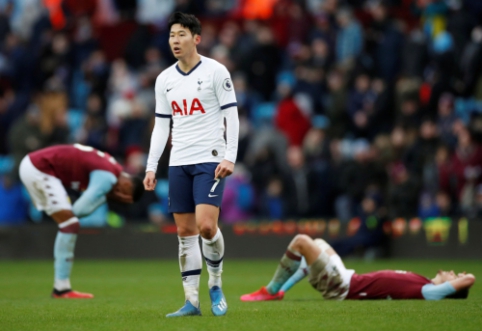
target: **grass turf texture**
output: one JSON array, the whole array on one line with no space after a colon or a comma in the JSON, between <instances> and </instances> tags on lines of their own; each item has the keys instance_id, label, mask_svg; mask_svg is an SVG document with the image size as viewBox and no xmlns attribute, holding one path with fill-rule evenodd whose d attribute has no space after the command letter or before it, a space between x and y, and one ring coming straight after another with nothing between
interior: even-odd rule
<instances>
[{"instance_id":1,"label":"grass turf texture","mask_svg":"<svg viewBox=\"0 0 482 331\"><path fill-rule=\"evenodd\" d=\"M76 290L94 293L96 297L92 300L58 300L50 298L53 270L52 261L0 261L0 330L14 331L19 330L114 330L118 331L133 330L304 330L482 330L482 263L478 261L421 261L391 260L366 263L359 261L346 261L347 267L356 269L359 273L382 269L394 269L409 270L432 277L438 269L473 272L479 279L472 289L468 300L449 300L430 302L413 300L401 301L363 301L325 302L317 292L304 280L289 292L283 301L273 302L243 303L239 299L240 295L256 290L269 281L278 261L226 261L223 286L229 307L228 316L214 318L211 313L207 285L207 274L205 267L201 279L201 301L202 317L166 319L165 314L177 310L183 304L183 293L177 261L79 261L75 263L72 282Z\"/></svg>"}]
</instances>

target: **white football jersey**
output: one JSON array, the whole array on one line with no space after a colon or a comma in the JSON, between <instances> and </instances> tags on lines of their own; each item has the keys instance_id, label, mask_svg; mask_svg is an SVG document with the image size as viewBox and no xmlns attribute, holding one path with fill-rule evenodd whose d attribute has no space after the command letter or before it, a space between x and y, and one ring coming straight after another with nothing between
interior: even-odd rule
<instances>
[{"instance_id":1,"label":"white football jersey","mask_svg":"<svg viewBox=\"0 0 482 331\"><path fill-rule=\"evenodd\" d=\"M175 166L213 162L221 162L225 156L226 144L224 137L224 119L222 110L236 106L236 99L232 81L229 73L225 66L212 59L201 56L201 60L190 72L185 73L180 70L177 63L166 69L158 76L155 87L156 103L156 117L172 117L172 147L170 159L170 166Z\"/></svg>"}]
</instances>

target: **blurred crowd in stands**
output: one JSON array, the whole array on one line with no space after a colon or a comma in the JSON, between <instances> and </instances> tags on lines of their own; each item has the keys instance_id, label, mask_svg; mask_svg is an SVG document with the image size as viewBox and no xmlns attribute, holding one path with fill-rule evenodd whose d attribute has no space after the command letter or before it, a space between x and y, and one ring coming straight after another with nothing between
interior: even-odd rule
<instances>
[{"instance_id":1,"label":"blurred crowd in stands","mask_svg":"<svg viewBox=\"0 0 482 331\"><path fill-rule=\"evenodd\" d=\"M463 216L476 219L482 214L482 1L476 0L168 0L0 0L0 222L21 222L33 217L17 175L18 162L29 152L54 144L81 143L109 152L132 174L143 176L154 117L154 84L158 73L175 62L168 45L167 19L173 11L189 12L199 17L203 25L199 53L223 63L231 72L237 97L240 122L239 152L235 173L227 180L222 212L222 222L227 223L255 219L337 218L345 223L353 217L376 218ZM158 174L159 181L155 193L145 195L138 205L123 211L129 220L147 220L156 223L167 221L167 178L168 152L161 158Z\"/></svg>"}]
</instances>

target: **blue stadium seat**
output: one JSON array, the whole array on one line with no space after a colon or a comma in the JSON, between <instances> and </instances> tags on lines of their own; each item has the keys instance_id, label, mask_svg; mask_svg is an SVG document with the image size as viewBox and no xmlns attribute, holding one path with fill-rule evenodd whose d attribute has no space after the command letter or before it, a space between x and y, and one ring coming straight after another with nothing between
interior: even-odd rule
<instances>
[{"instance_id":1,"label":"blue stadium seat","mask_svg":"<svg viewBox=\"0 0 482 331\"><path fill-rule=\"evenodd\" d=\"M2 175L10 173L12 170L14 165L14 161L12 157L7 155L5 156L0 156L0 175Z\"/></svg>"},{"instance_id":2,"label":"blue stadium seat","mask_svg":"<svg viewBox=\"0 0 482 331\"><path fill-rule=\"evenodd\" d=\"M68 123L71 134L75 136L79 129L80 130L83 125L85 121L85 114L81 111L77 109L69 109L68 114L67 112L68 118Z\"/></svg>"},{"instance_id":3,"label":"blue stadium seat","mask_svg":"<svg viewBox=\"0 0 482 331\"><path fill-rule=\"evenodd\" d=\"M473 114L482 114L482 101L479 101L473 98L455 98L455 113L464 123L468 124Z\"/></svg>"},{"instance_id":4,"label":"blue stadium seat","mask_svg":"<svg viewBox=\"0 0 482 331\"><path fill-rule=\"evenodd\" d=\"M155 191L154 191L160 202L153 203L149 205L148 210L148 215L164 215L164 216L168 215L168 202L169 188L169 184L167 179L159 179L156 186Z\"/></svg>"},{"instance_id":5,"label":"blue stadium seat","mask_svg":"<svg viewBox=\"0 0 482 331\"><path fill-rule=\"evenodd\" d=\"M158 180L155 190L155 192L158 198L161 199L165 198L166 199L168 198L169 190L169 184L167 179L162 179Z\"/></svg>"},{"instance_id":6,"label":"blue stadium seat","mask_svg":"<svg viewBox=\"0 0 482 331\"><path fill-rule=\"evenodd\" d=\"M22 193L24 197L28 203L28 214L30 218L33 222L38 223L42 221L43 215L41 211L37 210L33 203L27 190L23 185L22 188Z\"/></svg>"},{"instance_id":7,"label":"blue stadium seat","mask_svg":"<svg viewBox=\"0 0 482 331\"><path fill-rule=\"evenodd\" d=\"M273 119L276 112L276 107L275 103L271 102L266 102L258 105L253 109L252 116L252 122L255 128L259 128L265 126L273 126Z\"/></svg>"},{"instance_id":8,"label":"blue stadium seat","mask_svg":"<svg viewBox=\"0 0 482 331\"><path fill-rule=\"evenodd\" d=\"M27 202L24 198L22 192L22 185L19 183L14 183L12 185L11 181L6 178L0 177L0 226L20 225L25 223L27 219ZM6 185L5 181L10 182Z\"/></svg>"}]
</instances>

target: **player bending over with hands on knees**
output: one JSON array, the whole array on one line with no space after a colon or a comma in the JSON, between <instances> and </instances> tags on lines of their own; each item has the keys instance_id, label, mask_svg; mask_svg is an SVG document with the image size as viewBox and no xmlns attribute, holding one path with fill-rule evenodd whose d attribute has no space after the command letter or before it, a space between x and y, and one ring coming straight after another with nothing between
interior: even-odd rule
<instances>
[{"instance_id":1,"label":"player bending over with hands on knees","mask_svg":"<svg viewBox=\"0 0 482 331\"><path fill-rule=\"evenodd\" d=\"M432 280L417 274L405 271L384 270L365 274L356 274L354 270L346 269L340 257L331 246L321 239L313 239L306 235L297 235L290 243L286 252L283 256L271 281L268 285L255 292L241 296L241 301L256 301L279 300L283 299L284 293L294 285L308 275L310 284L321 293L324 299L331 300L340 300L351 299L355 300L372 299L414 299L437 300L448 298L467 298L469 289L475 282L475 275L463 273L456 274L452 271L439 271Z\"/></svg>"},{"instance_id":2,"label":"player bending over with hands on knees","mask_svg":"<svg viewBox=\"0 0 482 331\"><path fill-rule=\"evenodd\" d=\"M201 315L199 300L199 282L203 263L199 242L199 234L202 240L202 250L209 275L208 282L212 313L216 316L225 315L228 307L222 289L221 274L223 270L224 246L223 236L218 226L218 218L223 194L225 177L233 173L237 152L239 125L236 98L229 72L223 65L212 59L198 55L196 47L201 39L201 25L198 19L192 15L176 12L170 18L168 23L170 34L169 45L178 62L165 70L158 76L155 86L156 106L154 126L144 182L145 190L154 190L156 185L155 175L159 159L163 152L170 133L170 123L172 119L172 146L169 168L169 211L173 213L177 229L179 244L179 262L185 297L185 304L177 311L166 316L171 317ZM226 120L226 140L224 136L224 120Z\"/></svg>"},{"instance_id":3,"label":"player bending over with hands on knees","mask_svg":"<svg viewBox=\"0 0 482 331\"><path fill-rule=\"evenodd\" d=\"M55 277L52 298L93 298L92 294L78 292L71 289L70 278L74 255L74 250L79 230L79 218L89 215L107 200L130 204L138 200L144 191L141 179L129 176L115 160L112 156L88 146L77 144L73 145L58 145L33 152L24 157L19 168L19 173L21 180L27 189L36 208L45 212L57 223L59 228L54 247L54 265ZM83 193L72 207L66 188Z\"/></svg>"}]
</instances>

